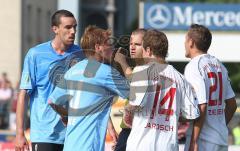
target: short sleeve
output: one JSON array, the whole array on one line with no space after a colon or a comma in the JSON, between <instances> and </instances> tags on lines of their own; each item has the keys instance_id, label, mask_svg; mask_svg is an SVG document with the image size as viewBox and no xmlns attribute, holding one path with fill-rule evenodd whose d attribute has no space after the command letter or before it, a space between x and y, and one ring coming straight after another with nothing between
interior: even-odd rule
<instances>
[{"instance_id":1,"label":"short sleeve","mask_svg":"<svg viewBox=\"0 0 240 151\"><path fill-rule=\"evenodd\" d=\"M64 105L74 96L69 95L67 87L68 83L71 83L69 82L68 82L65 78L61 80L50 95L48 99L48 103L50 104L52 103L58 105Z\"/></svg>"},{"instance_id":2,"label":"short sleeve","mask_svg":"<svg viewBox=\"0 0 240 151\"><path fill-rule=\"evenodd\" d=\"M105 81L105 85L104 86L108 89L124 99L127 99L129 96L129 83L126 78L121 75L116 69L112 68L111 69L110 74L108 74Z\"/></svg>"},{"instance_id":3,"label":"short sleeve","mask_svg":"<svg viewBox=\"0 0 240 151\"><path fill-rule=\"evenodd\" d=\"M134 68L131 82L130 87L130 93L129 100L129 104L135 106L144 106L144 98L148 90L149 85L148 74L148 69L147 71L148 66L139 66Z\"/></svg>"},{"instance_id":4,"label":"short sleeve","mask_svg":"<svg viewBox=\"0 0 240 151\"><path fill-rule=\"evenodd\" d=\"M191 85L196 93L196 95L198 99L198 104L201 104L208 103L206 88L205 82L204 81L204 77L202 77L198 68L192 64L189 63L186 67L185 70L184 75L186 79Z\"/></svg>"},{"instance_id":5,"label":"short sleeve","mask_svg":"<svg viewBox=\"0 0 240 151\"><path fill-rule=\"evenodd\" d=\"M34 60L34 55L33 51L35 50L32 49L31 48L25 57L24 62L23 69L21 77L20 85L20 89L24 89L27 90L28 93L31 93L34 88L36 84L36 80L35 69L36 64Z\"/></svg>"},{"instance_id":6,"label":"short sleeve","mask_svg":"<svg viewBox=\"0 0 240 151\"><path fill-rule=\"evenodd\" d=\"M187 119L195 119L200 116L200 113L198 107L198 103L197 98L195 94L194 90L187 81L183 81L183 87L181 87L182 93L181 105L180 110L182 116Z\"/></svg>"}]
</instances>

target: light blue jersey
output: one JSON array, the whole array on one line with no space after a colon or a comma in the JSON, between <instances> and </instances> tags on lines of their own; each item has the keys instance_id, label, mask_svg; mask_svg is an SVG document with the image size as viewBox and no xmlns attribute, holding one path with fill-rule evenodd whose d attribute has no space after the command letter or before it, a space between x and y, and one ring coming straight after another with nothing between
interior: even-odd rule
<instances>
[{"instance_id":1,"label":"light blue jersey","mask_svg":"<svg viewBox=\"0 0 240 151\"><path fill-rule=\"evenodd\" d=\"M121 76L119 72L112 68L108 65L100 63L94 60L86 59L77 64L68 71L67 72L64 77L66 82L60 86L56 88L50 96L49 101L52 103L59 105L65 104L66 101L69 101L68 120L67 130L64 145L64 150L67 151L104 151L106 131L111 106L113 97L117 95L123 98L127 98L129 95L129 84L125 78Z\"/></svg>"},{"instance_id":2,"label":"light blue jersey","mask_svg":"<svg viewBox=\"0 0 240 151\"><path fill-rule=\"evenodd\" d=\"M51 108L47 102L49 95L53 90L61 78L61 75L65 73L71 66L73 62L82 60L83 56L78 46L72 45L63 55L57 54L55 50L51 47L51 41L44 43L30 49L27 54L24 61L24 65L20 85L20 89L26 89L30 98L30 138L32 142L43 142L50 143L63 144L64 140L65 132L65 128L60 120L60 116Z\"/></svg>"}]
</instances>

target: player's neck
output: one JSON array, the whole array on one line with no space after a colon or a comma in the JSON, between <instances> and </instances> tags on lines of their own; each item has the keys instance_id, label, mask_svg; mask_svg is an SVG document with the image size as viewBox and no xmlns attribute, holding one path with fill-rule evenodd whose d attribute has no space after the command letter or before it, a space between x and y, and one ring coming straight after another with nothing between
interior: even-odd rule
<instances>
[{"instance_id":1,"label":"player's neck","mask_svg":"<svg viewBox=\"0 0 240 151\"><path fill-rule=\"evenodd\" d=\"M190 56L191 59L197 56L204 54L206 54L206 53L196 49L197 50L193 50L191 53L191 58Z\"/></svg>"},{"instance_id":2,"label":"player's neck","mask_svg":"<svg viewBox=\"0 0 240 151\"><path fill-rule=\"evenodd\" d=\"M68 49L70 46L68 45L63 44L63 43L56 39L54 39L51 44L53 48L56 52L56 53L60 54L64 54Z\"/></svg>"},{"instance_id":3,"label":"player's neck","mask_svg":"<svg viewBox=\"0 0 240 151\"><path fill-rule=\"evenodd\" d=\"M97 53L92 54L94 55L87 55L87 58L93 60L95 60L99 62L104 63L104 58L100 55Z\"/></svg>"},{"instance_id":4,"label":"player's neck","mask_svg":"<svg viewBox=\"0 0 240 151\"><path fill-rule=\"evenodd\" d=\"M146 64L147 63L151 62L155 62L161 64L167 64L166 60L162 58L158 57L150 57L152 58L145 59Z\"/></svg>"}]
</instances>

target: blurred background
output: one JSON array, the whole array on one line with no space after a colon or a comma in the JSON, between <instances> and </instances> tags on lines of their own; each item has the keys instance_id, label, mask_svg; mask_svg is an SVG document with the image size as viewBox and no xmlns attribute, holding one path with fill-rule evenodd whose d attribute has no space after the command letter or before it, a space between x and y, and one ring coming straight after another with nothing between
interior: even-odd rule
<instances>
[{"instance_id":1,"label":"blurred background","mask_svg":"<svg viewBox=\"0 0 240 151\"><path fill-rule=\"evenodd\" d=\"M14 150L14 141L16 116L15 115L19 81L23 64L23 60L29 48L40 43L50 40L53 36L50 25L50 17L57 9L66 9L72 11L78 22L76 44L79 44L79 40L86 26L93 24L103 28L108 28L112 29L116 47L120 46L128 48L129 36L133 30L139 27L150 28L156 28L163 31L167 34L169 41L169 56L167 60L182 73L186 64L189 60L184 57L184 43L186 31L191 23L197 23L202 24L211 29L213 36L213 40L209 52L219 58L227 68L231 79L233 88L237 96L238 109L233 119L229 125L229 145L235 146L232 133L232 129L237 126L240 121L240 56L240 47L239 43L240 37L240 0L143 0L50 0L0 0L0 18L1 22L0 27L0 49L1 53L0 58L0 151L5 150ZM118 99L113 106L111 115L116 129L120 133L120 125L124 103L125 100ZM107 136L107 143L106 151L111 143L111 138ZM179 125L179 128L184 131L188 125ZM184 135L178 139L184 144ZM26 124L26 130L30 126ZM26 123L30 123L27 119Z\"/></svg>"}]
</instances>

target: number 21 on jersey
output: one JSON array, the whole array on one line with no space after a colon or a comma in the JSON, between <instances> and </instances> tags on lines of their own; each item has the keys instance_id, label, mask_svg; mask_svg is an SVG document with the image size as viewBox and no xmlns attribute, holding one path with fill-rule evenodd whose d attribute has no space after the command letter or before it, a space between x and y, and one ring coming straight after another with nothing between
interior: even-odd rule
<instances>
[{"instance_id":1,"label":"number 21 on jersey","mask_svg":"<svg viewBox=\"0 0 240 151\"><path fill-rule=\"evenodd\" d=\"M214 73L216 72L208 72L208 77L211 81L211 86L209 88L209 100L208 104L209 106L213 106L222 105L222 96L223 90L222 77L222 73L220 72ZM214 94L215 92L215 96Z\"/></svg>"}]
</instances>

